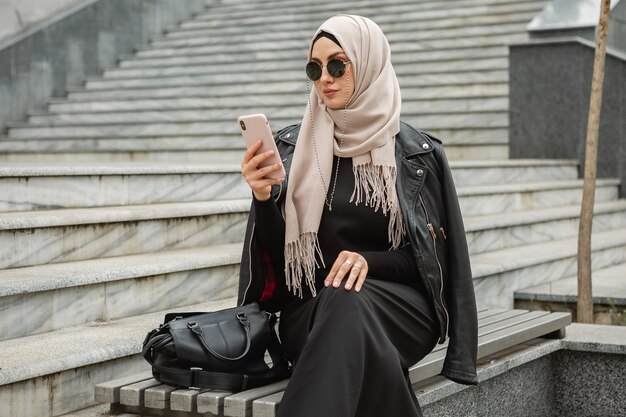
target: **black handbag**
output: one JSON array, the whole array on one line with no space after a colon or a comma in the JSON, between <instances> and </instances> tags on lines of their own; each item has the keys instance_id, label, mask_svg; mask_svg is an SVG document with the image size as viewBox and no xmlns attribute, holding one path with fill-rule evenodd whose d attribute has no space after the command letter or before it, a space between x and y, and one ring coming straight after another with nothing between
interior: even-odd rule
<instances>
[{"instance_id":1,"label":"black handbag","mask_svg":"<svg viewBox=\"0 0 626 417\"><path fill-rule=\"evenodd\" d=\"M153 377L161 383L188 388L206 388L227 390L235 392L268 384L289 377L289 368L274 328L277 316L260 310L258 304L253 303L220 311L205 313L168 313L162 325L148 333L143 343L142 355L152 367ZM271 369L265 360L268 351L272 364Z\"/></svg>"}]
</instances>

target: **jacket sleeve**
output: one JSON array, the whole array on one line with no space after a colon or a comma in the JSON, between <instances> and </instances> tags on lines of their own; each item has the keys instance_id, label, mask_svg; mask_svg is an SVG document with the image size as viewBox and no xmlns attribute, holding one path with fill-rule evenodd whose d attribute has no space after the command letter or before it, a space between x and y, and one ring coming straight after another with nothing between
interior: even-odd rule
<instances>
[{"instance_id":1,"label":"jacket sleeve","mask_svg":"<svg viewBox=\"0 0 626 417\"><path fill-rule=\"evenodd\" d=\"M437 158L441 168L443 195L448 230L447 243L447 279L445 288L446 303L449 311L449 343L446 356L441 374L452 381L469 385L478 383L476 372L478 330L477 329L477 311L468 249L463 221L459 203L453 179L446 156L442 147L437 147Z\"/></svg>"}]
</instances>

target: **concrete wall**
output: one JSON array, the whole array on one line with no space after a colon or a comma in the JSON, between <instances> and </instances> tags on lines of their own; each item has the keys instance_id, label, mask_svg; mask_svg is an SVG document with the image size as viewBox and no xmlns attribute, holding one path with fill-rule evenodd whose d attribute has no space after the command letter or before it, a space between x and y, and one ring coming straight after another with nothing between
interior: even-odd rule
<instances>
[{"instance_id":1,"label":"concrete wall","mask_svg":"<svg viewBox=\"0 0 626 417\"><path fill-rule=\"evenodd\" d=\"M510 158L555 158L578 159L581 165L581 177L584 164L584 154L594 55L594 43L579 38L533 41L525 44L511 45L510 53ZM626 54L615 52L607 54L599 136L598 177L621 178L621 198L626 196Z\"/></svg>"},{"instance_id":2,"label":"concrete wall","mask_svg":"<svg viewBox=\"0 0 626 417\"><path fill-rule=\"evenodd\" d=\"M103 69L115 65L117 56L130 53L136 45L144 43L164 30L205 7L207 0L101 0L87 2L85 7L53 21L34 33L26 33L24 37L11 40L0 46L0 134L6 127L7 123L24 120L29 109L45 109L45 104L50 97L64 97L67 86L80 86L86 76L100 74Z\"/></svg>"}]
</instances>

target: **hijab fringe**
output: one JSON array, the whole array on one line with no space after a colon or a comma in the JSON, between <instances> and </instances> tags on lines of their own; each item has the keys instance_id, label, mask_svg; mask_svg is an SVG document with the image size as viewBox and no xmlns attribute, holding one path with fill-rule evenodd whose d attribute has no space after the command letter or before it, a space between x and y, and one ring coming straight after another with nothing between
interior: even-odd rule
<instances>
[{"instance_id":1,"label":"hijab fringe","mask_svg":"<svg viewBox=\"0 0 626 417\"><path fill-rule=\"evenodd\" d=\"M285 247L285 258L286 262L285 273L287 286L290 291L301 298L303 297L302 286L302 281L303 275L310 290L314 298L316 296L315 281L315 269L320 267L319 258L321 261L321 266L325 267L318 237L316 232L308 232L300 235L298 240L287 243Z\"/></svg>"},{"instance_id":2,"label":"hijab fringe","mask_svg":"<svg viewBox=\"0 0 626 417\"><path fill-rule=\"evenodd\" d=\"M357 205L364 202L366 206L373 207L376 213L380 208L385 216L389 213L388 237L393 249L399 248L405 233L403 219L397 196L396 188L395 184L396 180L396 168L391 166L377 166L370 163L353 166L353 171L355 178L355 185L350 201Z\"/></svg>"}]
</instances>

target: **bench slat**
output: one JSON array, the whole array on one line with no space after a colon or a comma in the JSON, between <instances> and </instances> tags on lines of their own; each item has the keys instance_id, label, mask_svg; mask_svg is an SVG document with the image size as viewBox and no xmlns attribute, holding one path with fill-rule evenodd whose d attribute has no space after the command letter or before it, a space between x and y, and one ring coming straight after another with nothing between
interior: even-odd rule
<instances>
[{"instance_id":1,"label":"bench slat","mask_svg":"<svg viewBox=\"0 0 626 417\"><path fill-rule=\"evenodd\" d=\"M155 387L147 388L144 393L144 406L150 408L164 409L169 408L170 402L170 393L174 391L178 388L168 385L162 384Z\"/></svg>"},{"instance_id":2,"label":"bench slat","mask_svg":"<svg viewBox=\"0 0 626 417\"><path fill-rule=\"evenodd\" d=\"M143 406L144 393L146 389L160 385L160 382L152 378L145 381L138 382L130 385L125 386L120 389L120 403L125 405L136 406Z\"/></svg>"},{"instance_id":3,"label":"bench slat","mask_svg":"<svg viewBox=\"0 0 626 417\"><path fill-rule=\"evenodd\" d=\"M288 380L284 380L275 383L241 392L225 398L224 407L224 415L231 417L248 417L252 415L252 403L255 400L277 392L282 391L287 387Z\"/></svg>"},{"instance_id":4,"label":"bench slat","mask_svg":"<svg viewBox=\"0 0 626 417\"><path fill-rule=\"evenodd\" d=\"M224 405L224 398L225 398L233 393L227 391L213 390L208 391L200 394L196 397L197 407L198 413L212 413L216 415L223 415Z\"/></svg>"},{"instance_id":5,"label":"bench slat","mask_svg":"<svg viewBox=\"0 0 626 417\"><path fill-rule=\"evenodd\" d=\"M197 411L196 405L197 403L197 396L202 393L208 390L202 390L182 389L178 389L170 393L170 409L176 411L180 411L193 412Z\"/></svg>"},{"instance_id":6,"label":"bench slat","mask_svg":"<svg viewBox=\"0 0 626 417\"><path fill-rule=\"evenodd\" d=\"M95 386L95 401L103 403L116 403L120 401L120 388L127 385L147 380L152 378L152 371L147 371L142 373L129 376L102 383Z\"/></svg>"}]
</instances>

